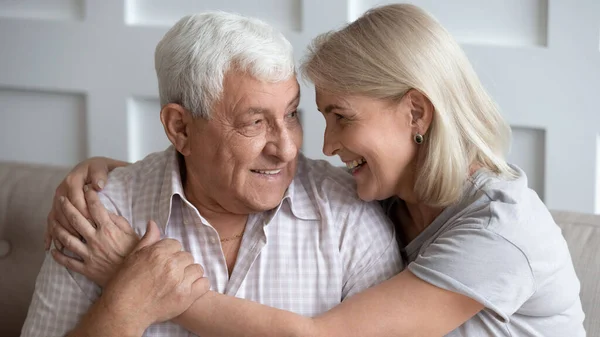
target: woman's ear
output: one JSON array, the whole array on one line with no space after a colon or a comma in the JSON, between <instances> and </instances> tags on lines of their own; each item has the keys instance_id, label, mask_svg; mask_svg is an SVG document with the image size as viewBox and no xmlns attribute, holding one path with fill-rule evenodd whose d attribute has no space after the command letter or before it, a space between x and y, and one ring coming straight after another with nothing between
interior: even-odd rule
<instances>
[{"instance_id":1,"label":"woman's ear","mask_svg":"<svg viewBox=\"0 0 600 337\"><path fill-rule=\"evenodd\" d=\"M431 102L424 94L417 90L412 89L407 92L406 97L409 101L410 109L411 107L412 122L411 124L415 133L418 133L422 135L426 134L431 124L433 118L434 110L433 104Z\"/></svg>"},{"instance_id":2,"label":"woman's ear","mask_svg":"<svg viewBox=\"0 0 600 337\"><path fill-rule=\"evenodd\" d=\"M192 126L193 118L190 112L179 104L169 103L162 107L160 114L160 118L167 136L178 152L185 156L189 154L190 149L189 142L188 129Z\"/></svg>"}]
</instances>

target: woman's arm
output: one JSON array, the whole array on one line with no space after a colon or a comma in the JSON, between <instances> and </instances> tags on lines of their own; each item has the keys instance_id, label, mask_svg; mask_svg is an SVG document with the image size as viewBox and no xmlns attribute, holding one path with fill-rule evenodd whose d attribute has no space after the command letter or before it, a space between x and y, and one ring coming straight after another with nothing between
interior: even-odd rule
<instances>
[{"instance_id":1,"label":"woman's arm","mask_svg":"<svg viewBox=\"0 0 600 337\"><path fill-rule=\"evenodd\" d=\"M315 318L309 318L285 311L272 308L250 301L211 292L199 299L183 314L173 320L198 335L215 337L236 336L253 337L305 337L392 336L396 337L409 336L443 336L459 326L483 309L483 305L466 296L436 287L419 279L411 271L406 270L388 281L355 295L329 311Z\"/></svg>"},{"instance_id":2,"label":"woman's arm","mask_svg":"<svg viewBox=\"0 0 600 337\"><path fill-rule=\"evenodd\" d=\"M272 308L253 302L215 293L210 293L197 300L185 313L177 317L175 321L196 334L209 337L230 336L308 336L312 337L361 336L442 336L459 326L482 309L483 305L466 296L436 287L418 278L406 270L393 278L350 298L331 310L315 318L308 318L289 312ZM110 264L119 265L122 259L115 259L116 254L100 255L107 250L116 251L114 247L128 248L139 239L125 233L123 229L129 227L119 223L119 219L108 215L91 188L84 194L94 221L114 233L109 236L100 235L67 199L61 203L61 209L74 227L86 240L86 245L59 226L61 240L66 243L68 249L80 256L90 256L82 262L54 251L54 257L61 264L99 282L112 272L105 267ZM120 238L117 246L107 244L107 237ZM105 266L96 262L104 260L99 257L107 256ZM125 235L116 235L121 232Z\"/></svg>"}]
</instances>

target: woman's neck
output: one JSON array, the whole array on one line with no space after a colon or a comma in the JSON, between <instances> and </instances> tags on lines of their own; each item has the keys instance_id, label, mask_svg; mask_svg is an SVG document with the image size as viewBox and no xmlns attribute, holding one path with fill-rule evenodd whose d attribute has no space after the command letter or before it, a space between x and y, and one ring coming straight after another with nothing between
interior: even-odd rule
<instances>
[{"instance_id":1,"label":"woman's neck","mask_svg":"<svg viewBox=\"0 0 600 337\"><path fill-rule=\"evenodd\" d=\"M431 224L441 213L446 207L439 207L431 206L419 201L413 187L414 184L402 184L411 187L399 188L397 196L403 202L397 210L397 214L400 225L400 228L403 232L404 243L407 244L413 240ZM475 163L470 165L468 175L473 175L482 165ZM415 182L414 174L410 174L409 180Z\"/></svg>"},{"instance_id":2,"label":"woman's neck","mask_svg":"<svg viewBox=\"0 0 600 337\"><path fill-rule=\"evenodd\" d=\"M404 201L398 209L398 214L400 226L403 235L404 243L407 244L412 241L430 225L440 214L445 209L442 207L433 207L420 203L409 203Z\"/></svg>"}]
</instances>

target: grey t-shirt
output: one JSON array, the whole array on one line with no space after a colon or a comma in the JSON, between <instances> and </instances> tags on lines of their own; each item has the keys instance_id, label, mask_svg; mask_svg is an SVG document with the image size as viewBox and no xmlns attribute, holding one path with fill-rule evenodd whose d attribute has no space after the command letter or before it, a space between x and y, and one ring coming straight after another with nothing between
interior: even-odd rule
<instances>
[{"instance_id":1,"label":"grey t-shirt","mask_svg":"<svg viewBox=\"0 0 600 337\"><path fill-rule=\"evenodd\" d=\"M579 298L580 284L575 272L566 242L545 206L534 191L527 187L527 178L521 169L513 167L519 174L519 178L512 180L501 179L491 172L482 169L476 172L466 184L464 197L458 204L447 208L416 238L405 247L403 252L410 271L423 280L438 287L468 296L483 304L485 309L446 336L452 337L465 336L503 336L578 337L585 336L583 325L584 315ZM395 208L389 199L384 205L390 213Z\"/></svg>"}]
</instances>

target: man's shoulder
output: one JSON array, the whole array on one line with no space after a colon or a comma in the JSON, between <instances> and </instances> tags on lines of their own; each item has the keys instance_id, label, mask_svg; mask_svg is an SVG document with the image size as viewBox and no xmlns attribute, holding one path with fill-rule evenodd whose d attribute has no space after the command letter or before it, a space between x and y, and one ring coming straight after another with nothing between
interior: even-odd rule
<instances>
[{"instance_id":1,"label":"man's shoulder","mask_svg":"<svg viewBox=\"0 0 600 337\"><path fill-rule=\"evenodd\" d=\"M161 182L164 177L165 171L167 164L170 159L170 149L159 152L151 153L141 160L124 167L120 167L115 169L109 173L106 185L103 190L103 194L109 196L117 194L135 194L140 191L152 186L160 186Z\"/></svg>"},{"instance_id":2,"label":"man's shoulder","mask_svg":"<svg viewBox=\"0 0 600 337\"><path fill-rule=\"evenodd\" d=\"M303 156L298 160L300 160L298 173L296 178L304 187L306 191L314 196L314 202L319 203L327 203L332 210L338 212L343 212L361 210L368 208L375 208L378 212L382 209L377 203L371 202L366 202L358 198L355 180L345 168L335 166L324 160L309 159Z\"/></svg>"},{"instance_id":3,"label":"man's shoulder","mask_svg":"<svg viewBox=\"0 0 600 337\"><path fill-rule=\"evenodd\" d=\"M297 177L307 182L316 187L321 191L328 194L342 195L350 197L353 199L359 200L356 193L356 184L353 178L348 171L341 167L335 166L324 160L310 159L303 156L299 159L301 162Z\"/></svg>"}]
</instances>

